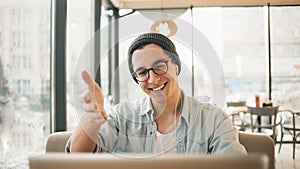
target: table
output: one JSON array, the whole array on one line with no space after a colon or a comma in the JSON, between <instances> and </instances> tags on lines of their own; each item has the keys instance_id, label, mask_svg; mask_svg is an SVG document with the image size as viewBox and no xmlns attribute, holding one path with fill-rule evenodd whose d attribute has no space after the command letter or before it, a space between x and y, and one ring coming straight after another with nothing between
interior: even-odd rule
<instances>
[{"instance_id":1,"label":"table","mask_svg":"<svg viewBox=\"0 0 300 169\"><path fill-rule=\"evenodd\" d=\"M233 116L239 113L244 113L244 114L248 113L248 107L246 106L238 106L234 107L228 107L225 111L227 115L229 115ZM261 116L257 116L257 123L260 124L261 124ZM245 130L244 126L245 127L244 121L242 119L241 126L242 126L241 130ZM284 109L283 109L279 107L278 112L283 112L288 110ZM272 119L270 116L269 121L270 125L272 123ZM261 128L258 128L258 132L261 132Z\"/></svg>"},{"instance_id":2,"label":"table","mask_svg":"<svg viewBox=\"0 0 300 169\"><path fill-rule=\"evenodd\" d=\"M231 115L235 115L239 113L244 113L244 114L248 113L248 109L247 106L239 106L235 107L229 107L225 110L226 114ZM299 108L293 107L281 106L280 108L279 106L278 112L285 112L290 111L288 112L293 112L297 113L300 112ZM257 120L258 124L261 124L261 117L259 116L258 115ZM244 122L242 120L242 126L245 126ZM272 119L270 119L269 118L270 124ZM259 133L261 130L262 129L258 129Z\"/></svg>"}]
</instances>

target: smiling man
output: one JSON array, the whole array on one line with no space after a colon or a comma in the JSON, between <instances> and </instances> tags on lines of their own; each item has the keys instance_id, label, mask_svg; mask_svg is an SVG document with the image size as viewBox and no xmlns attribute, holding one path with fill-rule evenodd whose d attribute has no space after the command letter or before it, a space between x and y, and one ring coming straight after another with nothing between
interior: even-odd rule
<instances>
[{"instance_id":1,"label":"smiling man","mask_svg":"<svg viewBox=\"0 0 300 169\"><path fill-rule=\"evenodd\" d=\"M86 112L71 137L66 147L66 152L119 152L142 153L216 153L239 154L246 154L246 149L238 142L238 133L234 128L229 118L220 110L216 107L208 104L202 103L193 98L186 95L178 83L178 76L181 70L181 63L175 47L171 40L165 36L157 33L146 33L138 37L134 40L129 48L128 55L128 62L130 71L133 79L148 96L140 99L137 103L120 103L111 109L108 118L106 112L103 106L103 96L101 90L86 71L82 71L82 77L88 87L89 91L84 97L84 109Z\"/></svg>"}]
</instances>

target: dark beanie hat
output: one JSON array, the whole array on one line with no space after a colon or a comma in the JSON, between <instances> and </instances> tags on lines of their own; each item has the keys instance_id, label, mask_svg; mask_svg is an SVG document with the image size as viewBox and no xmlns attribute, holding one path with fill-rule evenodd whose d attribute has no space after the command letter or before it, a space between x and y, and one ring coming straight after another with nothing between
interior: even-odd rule
<instances>
[{"instance_id":1,"label":"dark beanie hat","mask_svg":"<svg viewBox=\"0 0 300 169\"><path fill-rule=\"evenodd\" d=\"M181 64L180 59L176 51L175 45L173 43L169 38L161 34L157 33L146 33L139 36L133 41L128 50L128 63L131 75L133 73L132 60L132 54L133 54L135 50L140 49L149 44L155 44L161 47L166 53L169 56L173 59L175 63L178 67L178 74L180 73L181 69Z\"/></svg>"}]
</instances>

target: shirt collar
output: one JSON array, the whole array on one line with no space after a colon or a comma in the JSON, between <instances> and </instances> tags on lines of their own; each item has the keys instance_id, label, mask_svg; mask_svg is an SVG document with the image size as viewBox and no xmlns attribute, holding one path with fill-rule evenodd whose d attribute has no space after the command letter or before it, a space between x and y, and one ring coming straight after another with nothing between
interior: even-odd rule
<instances>
[{"instance_id":1,"label":"shirt collar","mask_svg":"<svg viewBox=\"0 0 300 169\"><path fill-rule=\"evenodd\" d=\"M143 99L141 110L138 115L141 116L146 114L149 113L153 114L154 111L153 110L150 98L149 96L146 96L145 99Z\"/></svg>"},{"instance_id":2,"label":"shirt collar","mask_svg":"<svg viewBox=\"0 0 300 169\"><path fill-rule=\"evenodd\" d=\"M182 97L181 104L182 105L181 108L180 113L183 118L184 118L187 123L189 122L188 117L189 117L190 109L190 101L189 97L185 94L183 90L181 90Z\"/></svg>"}]
</instances>

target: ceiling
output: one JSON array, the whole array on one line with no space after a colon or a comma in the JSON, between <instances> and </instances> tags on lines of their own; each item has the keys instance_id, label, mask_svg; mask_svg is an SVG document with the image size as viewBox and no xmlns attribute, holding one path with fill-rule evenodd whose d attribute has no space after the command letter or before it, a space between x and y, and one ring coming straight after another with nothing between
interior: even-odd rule
<instances>
[{"instance_id":1,"label":"ceiling","mask_svg":"<svg viewBox=\"0 0 300 169\"><path fill-rule=\"evenodd\" d=\"M120 9L151 9L172 8L187 8L192 6L195 7L210 7L231 6L261 6L266 5L270 2L270 5L300 5L300 0L109 0L114 6Z\"/></svg>"}]
</instances>

